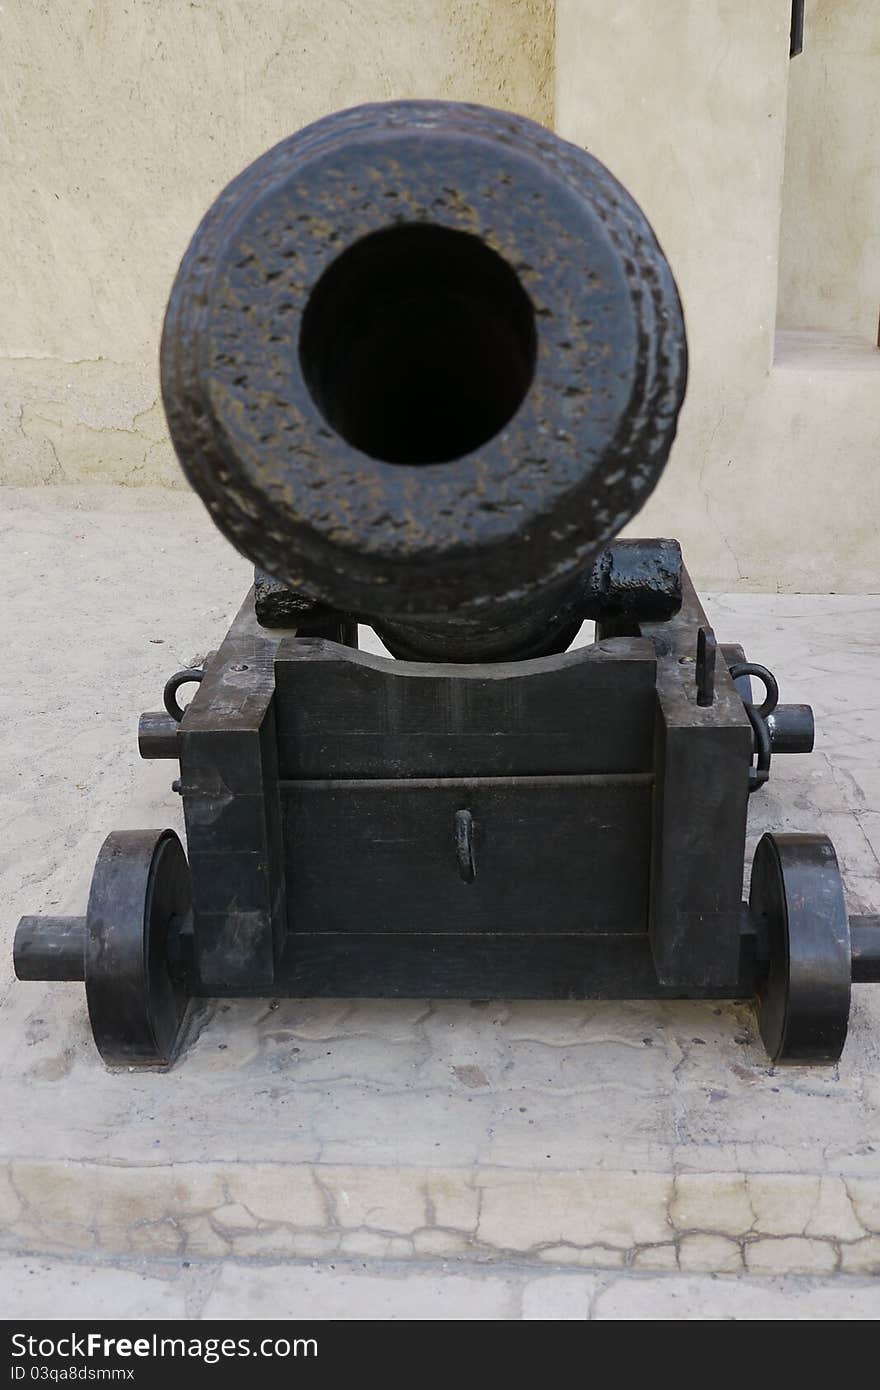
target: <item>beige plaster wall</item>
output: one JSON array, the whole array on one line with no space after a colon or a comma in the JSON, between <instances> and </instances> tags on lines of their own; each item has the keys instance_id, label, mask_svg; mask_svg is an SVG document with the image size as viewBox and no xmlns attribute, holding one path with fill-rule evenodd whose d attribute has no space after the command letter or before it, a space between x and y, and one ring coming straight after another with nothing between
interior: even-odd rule
<instances>
[{"instance_id":1,"label":"beige plaster wall","mask_svg":"<svg viewBox=\"0 0 880 1390\"><path fill-rule=\"evenodd\" d=\"M880 582L880 354L865 342L842 342L832 334L775 334L788 81L789 57L790 0L625 0L557 0L557 129L592 150L630 187L653 223L680 283L688 326L691 360L689 391L674 452L661 484L630 530L679 536L693 571L704 585L803 590L876 589ZM828 196L820 181L804 192L804 205L811 208ZM877 90L862 95L877 102Z\"/></svg>"},{"instance_id":2,"label":"beige plaster wall","mask_svg":"<svg viewBox=\"0 0 880 1390\"><path fill-rule=\"evenodd\" d=\"M880 313L880 5L862 0L808 0L805 50L790 67L782 226L778 317L781 327L844 332L876 343Z\"/></svg>"},{"instance_id":3,"label":"beige plaster wall","mask_svg":"<svg viewBox=\"0 0 880 1390\"><path fill-rule=\"evenodd\" d=\"M232 174L277 139L320 114L360 100L439 94L507 106L551 124L591 149L629 185L656 226L682 288L691 344L691 384L672 461L660 488L631 529L678 535L702 584L804 590L880 587L880 353L870 347L869 327L878 276L877 143L877 16L859 0L808 0L806 54L788 63L789 0L417 0L125 0L5 0L0 21L0 479L20 483L84 479L181 484L157 398L156 357L162 312L177 262L203 209ZM852 200L860 209L862 233L852 234Z\"/></svg>"},{"instance_id":4,"label":"beige plaster wall","mask_svg":"<svg viewBox=\"0 0 880 1390\"><path fill-rule=\"evenodd\" d=\"M0 8L0 465L2 481L23 483L93 478L127 482L182 481L166 438L157 385L156 358L164 306L176 266L202 213L221 187L252 159L293 130L334 109L369 100L423 96L472 100L516 110L553 124L553 0L185 0L7 0Z\"/></svg>"}]
</instances>

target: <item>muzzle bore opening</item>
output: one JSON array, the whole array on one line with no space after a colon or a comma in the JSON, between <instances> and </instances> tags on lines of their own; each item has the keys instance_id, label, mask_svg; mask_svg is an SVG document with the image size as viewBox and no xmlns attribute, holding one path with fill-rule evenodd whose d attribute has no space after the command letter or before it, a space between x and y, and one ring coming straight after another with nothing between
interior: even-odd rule
<instances>
[{"instance_id":1,"label":"muzzle bore opening","mask_svg":"<svg viewBox=\"0 0 880 1390\"><path fill-rule=\"evenodd\" d=\"M511 266L476 236L435 225L414 222L370 234L340 254L324 272L308 299L300 330L299 357L305 382L327 423L350 444L373 458L396 464L444 463L461 457L484 445L510 421L525 397L533 377L537 350L534 312L531 301Z\"/></svg>"}]
</instances>

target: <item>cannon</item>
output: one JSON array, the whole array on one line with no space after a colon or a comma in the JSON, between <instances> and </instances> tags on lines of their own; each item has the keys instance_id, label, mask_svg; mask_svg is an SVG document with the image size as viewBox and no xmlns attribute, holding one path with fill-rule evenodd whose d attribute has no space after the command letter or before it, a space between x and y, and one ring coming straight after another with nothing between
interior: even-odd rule
<instances>
[{"instance_id":1,"label":"cannon","mask_svg":"<svg viewBox=\"0 0 880 1390\"><path fill-rule=\"evenodd\" d=\"M880 918L849 917L834 848L824 834L765 834L756 849L748 901L742 900L748 798L768 782L773 757L813 749L811 708L780 703L776 678L734 644L718 644L673 540L620 538L658 481L670 454L686 386L686 333L676 285L663 252L637 203L596 159L525 119L476 106L417 100L358 107L317 122L260 157L221 193L195 233L171 292L161 350L162 391L172 441L185 474L222 532L255 566L255 583L216 653L167 681L163 709L140 717L140 754L178 763L188 853L171 829L111 833L98 856L85 917L21 919L13 948L19 979L84 980L94 1038L107 1065L167 1066L174 1058L188 1001L199 995L755 999L765 1047L774 1062L835 1063L845 1043L852 980L880 980ZM390 655L359 650L358 624L372 626ZM585 620L596 624L593 643L571 645Z\"/></svg>"}]
</instances>

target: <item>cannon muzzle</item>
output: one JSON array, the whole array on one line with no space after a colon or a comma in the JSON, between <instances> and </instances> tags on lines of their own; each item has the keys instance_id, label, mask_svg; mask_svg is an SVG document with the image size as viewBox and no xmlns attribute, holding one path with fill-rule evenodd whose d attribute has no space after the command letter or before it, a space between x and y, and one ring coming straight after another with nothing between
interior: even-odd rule
<instances>
[{"instance_id":1,"label":"cannon muzzle","mask_svg":"<svg viewBox=\"0 0 880 1390\"><path fill-rule=\"evenodd\" d=\"M371 622L410 651L493 655L528 650L572 621L564 597L602 548L642 506L666 465L685 388L686 346L680 302L666 259L637 204L598 161L526 119L471 105L416 101L363 106L326 118L268 151L222 192L194 235L171 293L162 346L162 387L171 436L185 472L223 533L264 571L320 602Z\"/></svg>"}]
</instances>

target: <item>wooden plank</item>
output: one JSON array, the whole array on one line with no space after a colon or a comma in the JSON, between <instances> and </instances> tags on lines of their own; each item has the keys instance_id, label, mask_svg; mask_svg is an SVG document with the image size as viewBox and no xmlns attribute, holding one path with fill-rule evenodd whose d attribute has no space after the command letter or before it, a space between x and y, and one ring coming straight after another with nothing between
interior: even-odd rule
<instances>
[{"instance_id":1,"label":"wooden plank","mask_svg":"<svg viewBox=\"0 0 880 1390\"><path fill-rule=\"evenodd\" d=\"M658 983L646 932L635 935L434 935L421 932L408 934L291 934L277 970L274 991L278 996L299 997L446 999L630 999L706 997L707 991L686 986L672 988ZM733 985L708 991L709 997L746 997L752 992L752 982L745 976ZM243 989L234 993L260 993Z\"/></svg>"},{"instance_id":2,"label":"wooden plank","mask_svg":"<svg viewBox=\"0 0 880 1390\"><path fill-rule=\"evenodd\" d=\"M647 931L652 777L637 775L472 779L307 781L282 783L288 912L291 931L432 933L605 933ZM456 840L456 812L472 813L475 880L466 883L460 874Z\"/></svg>"},{"instance_id":3,"label":"wooden plank","mask_svg":"<svg viewBox=\"0 0 880 1390\"><path fill-rule=\"evenodd\" d=\"M708 707L698 706L694 662L698 628L708 622L686 572L683 576L683 606L677 617L655 628L664 648L658 664L656 743L656 781L651 887L650 932L658 978L668 985L688 985L710 991L731 985L738 975L749 770L753 736L739 696L722 662L718 665L714 703Z\"/></svg>"},{"instance_id":4,"label":"wooden plank","mask_svg":"<svg viewBox=\"0 0 880 1390\"><path fill-rule=\"evenodd\" d=\"M189 862L193 879L194 929L197 971L208 990L251 986L270 987L286 934L281 817L277 785L277 742L274 713L274 655L280 639L258 627L250 591L180 725L180 759Z\"/></svg>"},{"instance_id":5,"label":"wooden plank","mask_svg":"<svg viewBox=\"0 0 880 1390\"><path fill-rule=\"evenodd\" d=\"M276 665L280 773L284 778L452 777L649 771L652 767L656 660L652 643L640 638L622 638L541 660L485 665L440 665L395 661L315 639L287 639L280 645Z\"/></svg>"}]
</instances>

